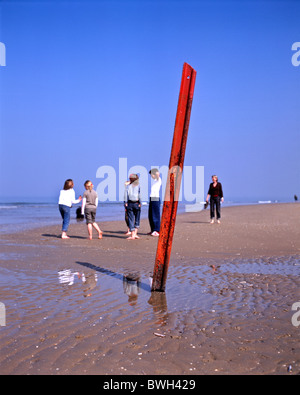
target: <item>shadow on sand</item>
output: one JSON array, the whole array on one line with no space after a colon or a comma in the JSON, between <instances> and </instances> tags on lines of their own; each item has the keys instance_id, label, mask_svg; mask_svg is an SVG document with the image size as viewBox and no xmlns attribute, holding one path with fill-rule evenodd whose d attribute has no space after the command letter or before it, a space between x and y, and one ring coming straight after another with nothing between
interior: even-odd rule
<instances>
[{"instance_id":1,"label":"shadow on sand","mask_svg":"<svg viewBox=\"0 0 300 395\"><path fill-rule=\"evenodd\" d=\"M117 273L108 269L103 268L87 262L83 262L77 261L75 263L85 267L93 270L100 273L110 276L119 280L122 281L124 280L124 277L128 278L132 275L132 276L136 276L136 274L127 274L128 275ZM150 285L147 284L142 282L139 282L139 287L147 292L151 293L151 289Z\"/></svg>"}]
</instances>

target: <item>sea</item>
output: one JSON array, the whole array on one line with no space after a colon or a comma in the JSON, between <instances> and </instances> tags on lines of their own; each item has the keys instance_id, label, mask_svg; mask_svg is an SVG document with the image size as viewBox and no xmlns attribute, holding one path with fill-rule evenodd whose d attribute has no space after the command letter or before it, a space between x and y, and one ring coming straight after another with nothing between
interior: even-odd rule
<instances>
[{"instance_id":1,"label":"sea","mask_svg":"<svg viewBox=\"0 0 300 395\"><path fill-rule=\"evenodd\" d=\"M0 202L0 235L23 231L39 227L61 224L62 220L59 212L57 203L15 201L17 202ZM101 224L102 221L111 221L124 220L124 207L123 203L99 203L96 220ZM178 203L178 213L183 213L189 211L201 211L203 208L203 204L194 205L181 202ZM223 204L223 206L245 205L252 204L261 204L274 203L274 201L238 202L231 201ZM148 203L143 201L141 214L141 218L148 218ZM76 211L79 205L74 205L71 211L71 224L77 222Z\"/></svg>"},{"instance_id":2,"label":"sea","mask_svg":"<svg viewBox=\"0 0 300 395\"><path fill-rule=\"evenodd\" d=\"M0 203L0 235L5 234L23 231L40 227L55 225L63 223L58 207L58 203L45 203L23 202L12 202L10 203ZM123 220L125 216L123 203L103 203L98 206L96 222ZM71 224L77 222L77 216L76 211L79 205L74 205L71 210ZM147 209L142 210L142 215L145 216Z\"/></svg>"}]
</instances>

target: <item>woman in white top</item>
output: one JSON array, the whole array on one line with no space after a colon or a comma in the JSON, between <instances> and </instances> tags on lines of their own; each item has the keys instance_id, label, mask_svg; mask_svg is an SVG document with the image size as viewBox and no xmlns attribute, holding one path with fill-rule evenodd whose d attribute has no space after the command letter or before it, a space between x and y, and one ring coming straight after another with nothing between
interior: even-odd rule
<instances>
[{"instance_id":1,"label":"woman in white top","mask_svg":"<svg viewBox=\"0 0 300 395\"><path fill-rule=\"evenodd\" d=\"M160 221L160 207L161 203L160 196L160 191L162 183L160 176L159 170L156 168L149 170L152 180L153 179L150 196L149 205L148 217L151 230L150 234L157 237L159 236L161 219Z\"/></svg>"},{"instance_id":2,"label":"woman in white top","mask_svg":"<svg viewBox=\"0 0 300 395\"><path fill-rule=\"evenodd\" d=\"M69 238L66 233L68 229L70 221L70 215L72 204L76 204L80 202L82 199L81 195L77 201L75 197L75 192L73 188L74 184L72 179L65 180L64 189L60 191L59 200L59 210L61 214L63 220L62 227L62 233L61 238L63 239L67 239Z\"/></svg>"}]
</instances>

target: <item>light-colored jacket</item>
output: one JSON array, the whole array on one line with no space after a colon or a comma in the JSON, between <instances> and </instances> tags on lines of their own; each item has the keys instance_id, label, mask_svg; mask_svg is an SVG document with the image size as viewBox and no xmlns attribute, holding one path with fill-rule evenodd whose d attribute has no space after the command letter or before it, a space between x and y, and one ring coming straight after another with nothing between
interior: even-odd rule
<instances>
[{"instance_id":1,"label":"light-colored jacket","mask_svg":"<svg viewBox=\"0 0 300 395\"><path fill-rule=\"evenodd\" d=\"M140 188L140 184L136 185L133 183L126 187L124 195L124 202L127 203L128 201L139 202L140 202L141 198Z\"/></svg>"}]
</instances>

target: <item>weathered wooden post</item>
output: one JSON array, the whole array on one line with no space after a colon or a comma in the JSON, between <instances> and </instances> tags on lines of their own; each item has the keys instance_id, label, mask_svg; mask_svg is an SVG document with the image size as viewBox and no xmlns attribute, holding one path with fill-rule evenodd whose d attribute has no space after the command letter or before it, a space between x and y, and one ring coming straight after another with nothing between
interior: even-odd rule
<instances>
[{"instance_id":1,"label":"weathered wooden post","mask_svg":"<svg viewBox=\"0 0 300 395\"><path fill-rule=\"evenodd\" d=\"M163 292L165 291L168 269L172 246L173 237L175 226L182 175L185 153L192 104L196 77L196 71L188 64L184 63L180 90L175 125L169 165L169 172L166 189L161 222L160 234L158 242L152 285L152 291L158 291Z\"/></svg>"}]
</instances>

